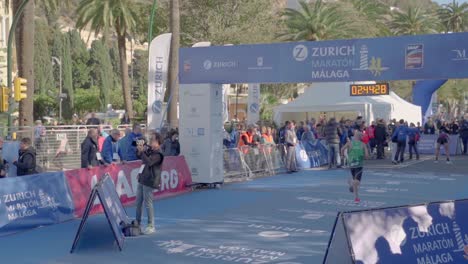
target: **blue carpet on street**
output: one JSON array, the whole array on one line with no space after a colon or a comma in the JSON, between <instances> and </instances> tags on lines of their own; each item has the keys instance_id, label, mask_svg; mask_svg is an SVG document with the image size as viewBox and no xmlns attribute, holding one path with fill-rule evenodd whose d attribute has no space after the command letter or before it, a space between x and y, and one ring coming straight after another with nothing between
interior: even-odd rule
<instances>
[{"instance_id":1,"label":"blue carpet on street","mask_svg":"<svg viewBox=\"0 0 468 264\"><path fill-rule=\"evenodd\" d=\"M103 215L94 216L89 219L75 254L68 253L80 221L77 220L0 238L1 263L114 263L260 263L306 264L322 262L337 212L409 204L415 204L433 201L468 198L468 176L454 173L401 172L397 170L364 171L361 195L362 203L355 205L353 195L347 188L349 170L331 170L327 171L304 171L294 174L280 175L239 183L225 185L219 189L198 191L184 195L155 202L157 232L151 235L125 239L124 250L120 253L114 242L108 223ZM133 219L135 208L127 208L128 215Z\"/></svg>"}]
</instances>

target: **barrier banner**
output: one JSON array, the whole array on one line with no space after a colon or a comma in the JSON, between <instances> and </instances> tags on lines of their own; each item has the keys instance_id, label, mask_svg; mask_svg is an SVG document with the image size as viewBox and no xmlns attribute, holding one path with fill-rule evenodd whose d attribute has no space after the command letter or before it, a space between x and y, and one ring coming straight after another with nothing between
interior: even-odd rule
<instances>
[{"instance_id":1,"label":"barrier banner","mask_svg":"<svg viewBox=\"0 0 468 264\"><path fill-rule=\"evenodd\" d=\"M64 175L61 171L54 173L44 173L35 175L18 177L6 178L0 180L0 236L3 236L41 226L55 224L73 219L73 204L68 186L66 184Z\"/></svg>"},{"instance_id":2,"label":"barrier banner","mask_svg":"<svg viewBox=\"0 0 468 264\"><path fill-rule=\"evenodd\" d=\"M17 170L16 166L12 165L13 161L18 160L19 145L19 141L5 141L1 152L2 154L2 158L8 162L9 166L8 165L7 177L13 177L17 175Z\"/></svg>"},{"instance_id":3,"label":"barrier banner","mask_svg":"<svg viewBox=\"0 0 468 264\"><path fill-rule=\"evenodd\" d=\"M338 263L361 263L366 264L385 263L416 263L420 264L447 263L468 263L468 200L458 200L456 201L438 202L429 204L369 210L343 213L338 216L338 220L335 226L335 231L332 237L344 237L339 233L344 231L347 239L333 239L336 245L331 245L325 259L325 263L333 263L331 259L345 256L350 261L343 261ZM334 249L345 248L348 243L348 254L343 254L344 250L338 251Z\"/></svg>"},{"instance_id":4,"label":"barrier banner","mask_svg":"<svg viewBox=\"0 0 468 264\"><path fill-rule=\"evenodd\" d=\"M420 154L435 154L436 146L438 135L424 135L426 134L422 135L418 143L418 150ZM450 155L456 155L457 153L459 136L457 135L449 135L449 149ZM440 147L440 153L441 155L445 155L445 151L444 147Z\"/></svg>"},{"instance_id":5,"label":"barrier banner","mask_svg":"<svg viewBox=\"0 0 468 264\"><path fill-rule=\"evenodd\" d=\"M87 201L92 189L103 176L108 173L115 185L116 190L123 205L126 206L132 205L135 201L138 182L137 178L139 169L141 165L141 161L136 161L119 165L115 165L95 167L90 170L84 169L71 170L65 172L71 191L75 208L75 217L82 217ZM185 186L192 184L191 175L184 157L183 156L171 157L169 156L164 158L161 175L161 187L159 191L154 191L154 197L165 197L185 192L191 189ZM90 213L94 214L103 212L101 207L98 201L96 201Z\"/></svg>"},{"instance_id":6,"label":"barrier banner","mask_svg":"<svg viewBox=\"0 0 468 264\"><path fill-rule=\"evenodd\" d=\"M328 164L328 150L326 146L324 145L319 141L312 142L308 141L306 142L302 142L302 143L307 154L309 158L311 165L312 168L320 167Z\"/></svg>"},{"instance_id":7,"label":"barrier banner","mask_svg":"<svg viewBox=\"0 0 468 264\"><path fill-rule=\"evenodd\" d=\"M303 145L301 144L297 144L295 149L296 153L296 162L298 169L306 169L311 168L311 163L308 156L306 151L305 150Z\"/></svg>"}]
</instances>

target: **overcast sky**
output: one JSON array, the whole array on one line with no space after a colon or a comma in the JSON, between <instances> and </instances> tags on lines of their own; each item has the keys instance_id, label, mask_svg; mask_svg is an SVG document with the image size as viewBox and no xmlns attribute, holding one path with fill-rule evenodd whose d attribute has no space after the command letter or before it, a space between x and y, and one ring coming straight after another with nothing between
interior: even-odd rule
<instances>
[{"instance_id":1,"label":"overcast sky","mask_svg":"<svg viewBox=\"0 0 468 264\"><path fill-rule=\"evenodd\" d=\"M454 1L452 0L432 0L440 4L446 4L451 3ZM458 0L459 3L466 2L468 2L468 0Z\"/></svg>"}]
</instances>

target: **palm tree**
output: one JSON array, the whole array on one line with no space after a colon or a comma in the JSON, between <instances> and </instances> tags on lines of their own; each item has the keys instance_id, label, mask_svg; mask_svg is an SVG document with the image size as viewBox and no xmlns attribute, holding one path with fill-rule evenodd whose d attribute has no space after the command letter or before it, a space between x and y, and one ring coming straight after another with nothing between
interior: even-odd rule
<instances>
[{"instance_id":1,"label":"palm tree","mask_svg":"<svg viewBox=\"0 0 468 264\"><path fill-rule=\"evenodd\" d=\"M438 11L439 17L441 20L446 32L461 32L465 31L468 27L468 3L459 4L457 1L453 0L453 2L449 4L444 4Z\"/></svg>"},{"instance_id":2,"label":"palm tree","mask_svg":"<svg viewBox=\"0 0 468 264\"><path fill-rule=\"evenodd\" d=\"M394 35L412 35L425 34L438 33L439 22L435 16L422 10L421 8L417 7L409 7L406 12L398 12L394 14L390 23L389 22L389 27Z\"/></svg>"},{"instance_id":3,"label":"palm tree","mask_svg":"<svg viewBox=\"0 0 468 264\"><path fill-rule=\"evenodd\" d=\"M179 0L171 0L170 5L171 13L170 22L170 26L172 33L171 45L170 52L171 52L170 61L169 75L168 77L170 94L172 95L170 106L168 114L168 119L169 123L173 128L178 127L177 107L178 107L179 90L177 78L178 76L178 67L180 39L180 19Z\"/></svg>"},{"instance_id":4,"label":"palm tree","mask_svg":"<svg viewBox=\"0 0 468 264\"><path fill-rule=\"evenodd\" d=\"M128 67L126 53L126 36L134 30L136 26L136 22L137 18L135 13L132 9L133 2L132 4L130 0L82 0L79 5L77 11L78 18L76 23L77 29L83 29L89 25L96 35L104 31L105 38L110 28L114 29L117 36L121 74L122 88L124 99L125 109L131 119L133 116L133 109L130 92L129 82Z\"/></svg>"},{"instance_id":5,"label":"palm tree","mask_svg":"<svg viewBox=\"0 0 468 264\"><path fill-rule=\"evenodd\" d=\"M326 4L321 0L317 0L314 5L309 4L302 0L300 2L301 9L299 10L288 8L283 12L284 21L287 28L285 32L280 34L278 37L285 40L292 41L301 41L299 40L315 41L329 39L334 39L352 37L356 35L357 31L351 22L343 19L336 5Z\"/></svg>"}]
</instances>

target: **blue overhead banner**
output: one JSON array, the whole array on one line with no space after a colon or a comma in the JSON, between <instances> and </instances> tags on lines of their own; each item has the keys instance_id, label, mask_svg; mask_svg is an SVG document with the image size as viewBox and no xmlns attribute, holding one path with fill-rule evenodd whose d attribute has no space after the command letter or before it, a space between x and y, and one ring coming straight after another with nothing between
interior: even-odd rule
<instances>
[{"instance_id":1,"label":"blue overhead banner","mask_svg":"<svg viewBox=\"0 0 468 264\"><path fill-rule=\"evenodd\" d=\"M468 77L468 33L454 33L450 34L426 35L363 39L309 42L283 43L229 46L218 46L180 49L179 79L181 84L202 83L283 83L363 81L439 79L464 78Z\"/></svg>"},{"instance_id":2,"label":"blue overhead banner","mask_svg":"<svg viewBox=\"0 0 468 264\"><path fill-rule=\"evenodd\" d=\"M36 227L64 222L73 218L73 205L70 193L63 172L46 173L28 176L16 177L1 179L0 186L0 236L6 235Z\"/></svg>"}]
</instances>

